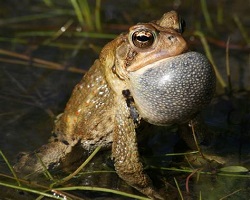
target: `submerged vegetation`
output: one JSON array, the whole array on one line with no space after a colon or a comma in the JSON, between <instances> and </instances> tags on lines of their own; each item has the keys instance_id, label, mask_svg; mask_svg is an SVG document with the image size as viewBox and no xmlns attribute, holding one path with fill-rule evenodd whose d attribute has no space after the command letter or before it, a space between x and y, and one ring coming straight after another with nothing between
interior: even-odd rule
<instances>
[{"instance_id":1,"label":"submerged vegetation","mask_svg":"<svg viewBox=\"0 0 250 200\"><path fill-rule=\"evenodd\" d=\"M193 1L173 1L163 6L161 1L141 0L137 2L130 2L134 7L129 6L124 2L77 0L71 0L59 2L50 0L39 1L7 1L0 7L0 54L2 87L0 96L1 104L4 105L1 115L3 126L1 131L2 139L0 143L0 188L15 189L21 192L36 194L36 199L50 198L55 199L84 199L81 194L68 192L72 191L93 191L120 195L125 198L148 199L142 196L119 191L119 187L106 188L89 185L73 184L79 183L78 179L84 174L83 169L98 152L98 148L90 156L77 170L67 176L61 176L45 171L41 182L23 180L16 175L11 166L14 155L21 150L20 146L12 145L22 140L22 148L34 138L32 131L36 130L37 135L50 130L56 115L63 109L63 105L55 106L56 105L65 103L72 88L97 56L103 45L122 32L126 31L129 26L139 21L146 21L158 18L163 12L173 9L180 10L189 23L185 35L192 49L197 49L204 52L214 67L218 82L217 94L222 95L216 102L221 101L233 107L226 114L226 125L215 127L213 118L208 120L212 127L218 134L222 132L223 136L218 137L221 142L215 142L225 148L223 139L232 137L226 141L234 143L234 137L239 140L239 149L231 147L235 152L236 161L228 168L197 169L190 164L188 167L167 167L159 165L149 164L147 168L154 171L163 176L169 176L166 181L171 180L171 184L178 188L177 194L181 199L185 199L184 195L190 195L202 199L213 191L217 199L236 198L248 196L250 193L248 185L250 181L249 168L249 148L243 149L244 145L249 147L250 137L249 116L250 111L249 104L243 101L249 101L250 71L249 50L250 52L249 19L241 16L247 13L238 2L238 11L229 16L231 8L221 0L215 3L210 3L205 0L198 1L197 5L193 5ZM35 116L40 112L46 113L42 118L36 118L28 124L22 122ZM114 170L90 171L88 174L102 173L114 174ZM9 141L7 133L13 135L13 143L6 144L5 140ZM163 155L163 160L170 156L178 156L179 154ZM230 185L231 181L240 183L236 186ZM58 86L55 86L54 80L58 80ZM199 154L199 152L192 152L188 154ZM10 131L10 127L16 127L15 129ZM44 128L44 123L50 124ZM24 139L24 137L31 137L31 139ZM227 146L229 152L233 151ZM190 12L190 4L193 8ZM216 10L216 14L210 11ZM235 105L237 101L241 105ZM38 108L34 112L33 107ZM30 149L34 148L31 143ZM46 121L37 122L42 119ZM156 157L151 160L160 159ZM34 145L39 144L38 140ZM63 87L66 91L61 91ZM240 92L245 92L242 96ZM239 107L239 111L234 110ZM45 135L45 140L49 136ZM25 132L24 136L20 135ZM16 133L20 129L20 133Z\"/></svg>"}]
</instances>

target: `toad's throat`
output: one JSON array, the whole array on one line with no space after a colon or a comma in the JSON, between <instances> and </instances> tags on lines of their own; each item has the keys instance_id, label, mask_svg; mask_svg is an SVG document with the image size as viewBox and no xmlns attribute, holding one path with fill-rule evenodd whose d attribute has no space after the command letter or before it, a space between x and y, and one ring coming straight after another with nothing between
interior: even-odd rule
<instances>
[{"instance_id":1,"label":"toad's throat","mask_svg":"<svg viewBox=\"0 0 250 200\"><path fill-rule=\"evenodd\" d=\"M129 73L129 78L131 82L131 93L134 99L137 108L142 118L152 124L161 125L167 125L177 123L179 124L188 121L201 109L210 102L211 98L213 97L215 85L215 79L214 72L208 60L201 54L194 52L188 52L180 55L159 60L136 71Z\"/></svg>"}]
</instances>

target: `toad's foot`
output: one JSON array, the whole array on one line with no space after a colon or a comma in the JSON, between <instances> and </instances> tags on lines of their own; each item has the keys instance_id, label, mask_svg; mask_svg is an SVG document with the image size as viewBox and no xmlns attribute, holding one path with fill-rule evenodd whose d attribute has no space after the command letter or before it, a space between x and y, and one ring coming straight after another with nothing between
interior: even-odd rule
<instances>
[{"instance_id":1,"label":"toad's foot","mask_svg":"<svg viewBox=\"0 0 250 200\"><path fill-rule=\"evenodd\" d=\"M53 169L58 166L65 157L67 154L71 152L74 145L76 145L77 141L71 141L70 143L65 141L64 142L60 141L53 141L43 146L42 146L37 150L31 153L20 153L18 160L18 162L13 166L14 170L22 175L27 175L33 173L40 173L47 169Z\"/></svg>"}]
</instances>

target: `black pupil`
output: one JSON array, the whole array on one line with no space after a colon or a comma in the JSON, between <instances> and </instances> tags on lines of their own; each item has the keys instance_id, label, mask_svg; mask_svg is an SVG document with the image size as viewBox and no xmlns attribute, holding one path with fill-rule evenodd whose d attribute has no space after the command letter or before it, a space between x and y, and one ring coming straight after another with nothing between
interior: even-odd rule
<instances>
[{"instance_id":1,"label":"black pupil","mask_svg":"<svg viewBox=\"0 0 250 200\"><path fill-rule=\"evenodd\" d=\"M149 47L153 44L154 40L154 38L153 33L149 31L146 31L142 30L144 31L139 31L134 33L132 37L133 42L135 46L141 48L145 48Z\"/></svg>"},{"instance_id":2,"label":"black pupil","mask_svg":"<svg viewBox=\"0 0 250 200\"><path fill-rule=\"evenodd\" d=\"M138 35L136 39L142 42L146 42L150 40L150 37L145 35L139 35L139 37Z\"/></svg>"}]
</instances>

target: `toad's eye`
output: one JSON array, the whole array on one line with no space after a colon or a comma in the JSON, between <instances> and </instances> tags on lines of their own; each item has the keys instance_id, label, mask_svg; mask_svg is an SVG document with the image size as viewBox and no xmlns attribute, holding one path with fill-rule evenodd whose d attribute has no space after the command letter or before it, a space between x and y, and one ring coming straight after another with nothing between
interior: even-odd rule
<instances>
[{"instance_id":1,"label":"toad's eye","mask_svg":"<svg viewBox=\"0 0 250 200\"><path fill-rule=\"evenodd\" d=\"M179 28L178 32L183 33L185 29L186 25L185 21L180 17L179 18Z\"/></svg>"},{"instance_id":2,"label":"toad's eye","mask_svg":"<svg viewBox=\"0 0 250 200\"><path fill-rule=\"evenodd\" d=\"M147 48L149 47L154 43L155 39L155 33L151 31L147 30L138 30L134 32L131 37L133 43L136 47L141 48Z\"/></svg>"}]
</instances>

